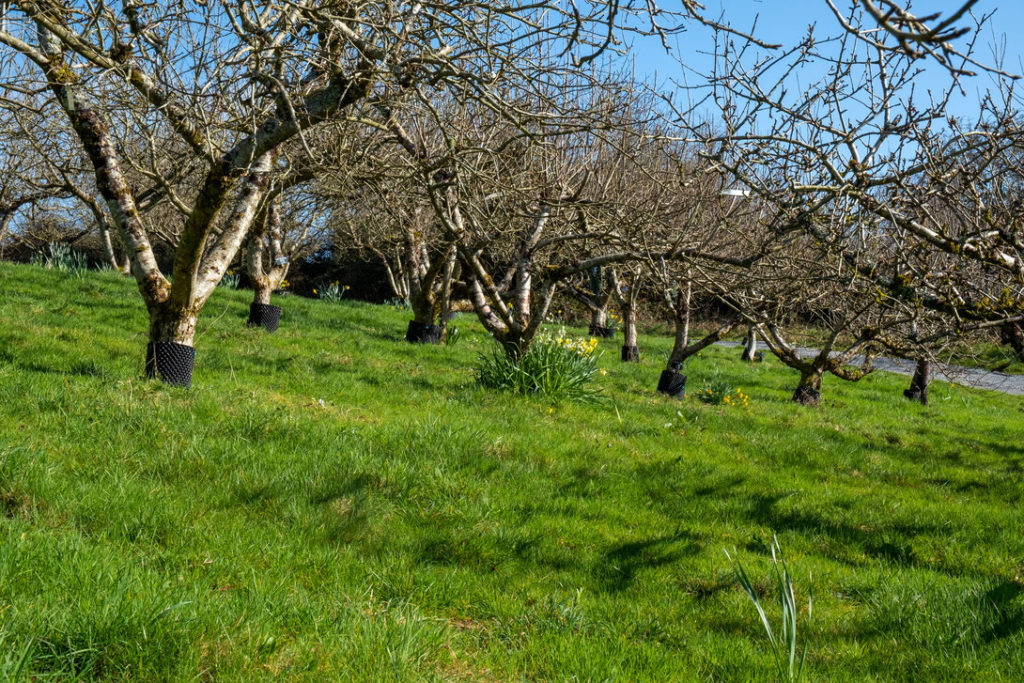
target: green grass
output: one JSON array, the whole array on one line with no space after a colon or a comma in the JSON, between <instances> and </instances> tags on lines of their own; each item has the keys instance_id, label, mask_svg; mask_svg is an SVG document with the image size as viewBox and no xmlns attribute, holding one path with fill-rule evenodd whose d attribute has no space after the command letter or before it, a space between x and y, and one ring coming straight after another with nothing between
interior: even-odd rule
<instances>
[{"instance_id":1,"label":"green grass","mask_svg":"<svg viewBox=\"0 0 1024 683\"><path fill-rule=\"evenodd\" d=\"M283 297L282 329L273 336L243 327L251 293L218 288L201 315L194 389L186 392L142 379L146 318L134 284L114 273L90 273L81 280L35 267L0 264L0 677L162 680L514 680L638 681L771 679L774 665L757 617L722 551L735 549L767 605L773 604L768 547L775 532L784 546L801 606L813 571L814 619L802 631L808 680L1021 680L1024 676L1023 399L934 383L928 408L901 398L907 379L878 373L855 385L826 378L820 409L789 402L797 377L778 363L742 364L737 349L711 349L686 369L693 389L715 374L751 397L746 409L664 398L652 392L671 340L643 337L641 365L618 363L618 340L602 341L602 403L562 404L484 391L473 383L473 360L491 344L478 324L464 315L455 322L465 336L455 347L412 346L402 341L409 313L347 300L338 305Z\"/></svg>"}]
</instances>

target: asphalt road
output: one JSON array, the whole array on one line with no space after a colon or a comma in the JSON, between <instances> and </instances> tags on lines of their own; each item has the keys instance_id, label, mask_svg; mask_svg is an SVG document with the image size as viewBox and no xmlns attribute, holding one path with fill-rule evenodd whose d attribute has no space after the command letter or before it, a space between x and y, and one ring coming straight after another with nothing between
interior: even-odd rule
<instances>
[{"instance_id":1,"label":"asphalt road","mask_svg":"<svg viewBox=\"0 0 1024 683\"><path fill-rule=\"evenodd\" d=\"M1015 375L981 369L936 363L932 363L931 370L932 380L943 380L970 387L991 390L1016 395L1024 395L1024 375ZM912 376L915 369L915 361L886 357L876 357L873 364L876 369L908 376ZM818 351L811 348L799 347L798 352L801 357L810 358L817 355ZM737 342L722 341L718 345L738 348L741 344ZM850 365L857 365L863 361L863 357L857 356L851 361ZM764 349L766 354L770 352L765 349L763 344L759 344L759 348Z\"/></svg>"}]
</instances>

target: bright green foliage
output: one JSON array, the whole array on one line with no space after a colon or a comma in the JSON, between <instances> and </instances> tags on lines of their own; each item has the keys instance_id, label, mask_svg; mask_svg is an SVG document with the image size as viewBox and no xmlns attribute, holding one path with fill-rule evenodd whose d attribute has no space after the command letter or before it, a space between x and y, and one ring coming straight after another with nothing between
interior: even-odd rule
<instances>
[{"instance_id":1,"label":"bright green foliage","mask_svg":"<svg viewBox=\"0 0 1024 683\"><path fill-rule=\"evenodd\" d=\"M336 281L323 286L319 289L314 291L319 297L323 301L330 303L339 303L344 297L347 292L350 288L348 285L341 285Z\"/></svg>"},{"instance_id":2,"label":"bright green foliage","mask_svg":"<svg viewBox=\"0 0 1024 683\"><path fill-rule=\"evenodd\" d=\"M217 286L229 289L238 289L240 285L241 275L230 269L221 279Z\"/></svg>"},{"instance_id":3,"label":"bright green foliage","mask_svg":"<svg viewBox=\"0 0 1024 683\"><path fill-rule=\"evenodd\" d=\"M814 576L814 622L801 627L807 681L1024 681L1024 467L1024 399L933 383L928 407L902 398L908 379L879 373L854 384L825 379L822 407L809 409L789 401L798 375L770 358L755 366L738 361L736 349L710 349L687 364L689 379L698 387L714 373L752 396L747 410L659 396L655 389L671 339L642 336L643 362L620 363L617 340L604 341L593 383L609 399L594 403L538 401L476 385L473 360L494 343L470 316L458 322L464 338L454 347L404 343L408 313L346 300L337 306L294 296L278 299L288 323L273 335L245 327L252 292L217 289L200 316L194 389L186 391L142 379L147 317L134 281L112 272L70 278L53 269L0 265L0 677L27 673L39 680L575 681L760 681L774 677L773 655L722 551L736 546L762 600L773 601L770 542L777 531L791 566Z\"/></svg>"},{"instance_id":4,"label":"bright green foliage","mask_svg":"<svg viewBox=\"0 0 1024 683\"><path fill-rule=\"evenodd\" d=\"M756 609L767 637L778 674L779 680L792 683L801 679L807 652L807 645L799 654L797 644L798 640L797 633L799 609L796 599L790 572L782 554L782 550L777 538L773 537L771 545L771 551L776 591L780 608L780 624L777 630L772 628L771 621L762 604L758 592L739 559L732 556L726 551L727 558L732 562L737 579ZM813 607L813 596L810 588L808 588L807 620L811 619Z\"/></svg>"},{"instance_id":5,"label":"bright green foliage","mask_svg":"<svg viewBox=\"0 0 1024 683\"><path fill-rule=\"evenodd\" d=\"M77 275L83 274L88 268L88 263L86 255L63 243L48 243L47 248L47 253L35 253L32 258L32 264L49 269L55 269L66 274Z\"/></svg>"},{"instance_id":6,"label":"bright green foliage","mask_svg":"<svg viewBox=\"0 0 1024 683\"><path fill-rule=\"evenodd\" d=\"M592 399L597 395L589 383L599 373L596 339L571 338L566 336L563 330L554 336L546 335L537 338L525 353L512 357L495 344L490 351L479 356L476 366L477 382L484 387L525 395L534 394L554 399Z\"/></svg>"}]
</instances>

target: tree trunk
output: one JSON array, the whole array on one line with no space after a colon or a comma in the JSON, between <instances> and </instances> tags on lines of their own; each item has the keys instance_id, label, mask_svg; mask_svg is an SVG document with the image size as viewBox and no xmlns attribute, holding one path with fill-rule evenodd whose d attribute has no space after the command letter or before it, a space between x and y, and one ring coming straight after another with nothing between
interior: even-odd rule
<instances>
[{"instance_id":1,"label":"tree trunk","mask_svg":"<svg viewBox=\"0 0 1024 683\"><path fill-rule=\"evenodd\" d=\"M754 326L749 326L748 329L743 352L741 356L741 360L751 362L762 359L764 356L758 356L757 349L758 342L756 330Z\"/></svg>"},{"instance_id":2,"label":"tree trunk","mask_svg":"<svg viewBox=\"0 0 1024 683\"><path fill-rule=\"evenodd\" d=\"M620 284L618 274L615 268L609 268L609 288L617 301L622 315L623 333L622 362L639 362L638 336L636 323L637 303L639 296L640 270L633 269L628 285L624 286Z\"/></svg>"},{"instance_id":3,"label":"tree trunk","mask_svg":"<svg viewBox=\"0 0 1024 683\"><path fill-rule=\"evenodd\" d=\"M680 310L678 314L683 327L681 332L682 336L682 349L689 345L689 335L692 293L692 284L689 271L687 271L687 282L685 294ZM678 342L680 336L680 332L677 327L676 337Z\"/></svg>"},{"instance_id":4,"label":"tree trunk","mask_svg":"<svg viewBox=\"0 0 1024 683\"><path fill-rule=\"evenodd\" d=\"M111 231L105 221L100 226L100 233L105 255L108 263L111 267L120 272L124 273L122 266L118 259L113 243Z\"/></svg>"},{"instance_id":5,"label":"tree trunk","mask_svg":"<svg viewBox=\"0 0 1024 683\"><path fill-rule=\"evenodd\" d=\"M282 309L270 304L271 293L281 285L288 271L290 262L283 249L281 222L278 206L279 195L269 200L255 220L256 229L250 236L247 244L246 263L247 273L254 290L247 325L264 327L270 333L278 330Z\"/></svg>"},{"instance_id":6,"label":"tree trunk","mask_svg":"<svg viewBox=\"0 0 1024 683\"><path fill-rule=\"evenodd\" d=\"M591 316L589 330L589 334L596 337L608 338L614 335L614 330L607 326L607 308L603 307L595 307L591 309Z\"/></svg>"},{"instance_id":7,"label":"tree trunk","mask_svg":"<svg viewBox=\"0 0 1024 683\"><path fill-rule=\"evenodd\" d=\"M441 341L448 343L448 322L451 317L452 293L453 283L458 278L460 267L456 248L452 247L448 253L439 295L439 336Z\"/></svg>"},{"instance_id":8,"label":"tree trunk","mask_svg":"<svg viewBox=\"0 0 1024 683\"><path fill-rule=\"evenodd\" d=\"M682 374L685 362L689 356L687 352L688 332L688 322L681 309L677 308L673 317L675 331L673 347L668 358L666 369L660 375L657 388L658 392L681 398L685 397L685 388L686 376Z\"/></svg>"},{"instance_id":9,"label":"tree trunk","mask_svg":"<svg viewBox=\"0 0 1024 683\"><path fill-rule=\"evenodd\" d=\"M822 376L822 369L812 368L813 369L801 371L801 376L800 381L792 397L792 401L805 405L810 405L814 406L819 405L821 396L820 392Z\"/></svg>"},{"instance_id":10,"label":"tree trunk","mask_svg":"<svg viewBox=\"0 0 1024 683\"><path fill-rule=\"evenodd\" d=\"M250 306L249 316L246 325L264 328L268 332L276 332L279 326L282 309L278 306L270 305L270 298L274 287L273 278L264 276L253 278L254 296Z\"/></svg>"},{"instance_id":11,"label":"tree trunk","mask_svg":"<svg viewBox=\"0 0 1024 683\"><path fill-rule=\"evenodd\" d=\"M411 343L439 343L441 339L441 329L436 323L435 299L431 286L421 286L410 302L414 320L409 321L405 339Z\"/></svg>"},{"instance_id":12,"label":"tree trunk","mask_svg":"<svg viewBox=\"0 0 1024 683\"><path fill-rule=\"evenodd\" d=\"M1024 360L1024 324L1017 322L1012 323L1007 323L1002 326L1000 330L1000 336L1002 343L1008 345L1012 348L1019 359Z\"/></svg>"},{"instance_id":13,"label":"tree trunk","mask_svg":"<svg viewBox=\"0 0 1024 683\"><path fill-rule=\"evenodd\" d=\"M904 391L904 395L907 399L918 401L924 405L928 405L928 387L930 380L930 362L920 358L917 362L914 375L911 382L910 388Z\"/></svg>"},{"instance_id":14,"label":"tree trunk","mask_svg":"<svg viewBox=\"0 0 1024 683\"><path fill-rule=\"evenodd\" d=\"M270 282L269 278L261 277L256 277L252 282L254 290L253 303L268 305L270 304L270 299L273 288Z\"/></svg>"},{"instance_id":15,"label":"tree trunk","mask_svg":"<svg viewBox=\"0 0 1024 683\"><path fill-rule=\"evenodd\" d=\"M146 350L145 373L148 378L157 378L168 384L190 388L194 366L195 352L193 346L198 312L195 308L183 309L172 307L169 302L151 308L150 313L149 343Z\"/></svg>"},{"instance_id":16,"label":"tree trunk","mask_svg":"<svg viewBox=\"0 0 1024 683\"><path fill-rule=\"evenodd\" d=\"M438 298L445 286L443 279L451 274L457 254L455 247L451 246L442 255L430 262L430 266L418 280L418 284L410 302L414 318L409 324L406 335L406 340L412 343L439 343L442 338L442 327L436 324L438 313Z\"/></svg>"},{"instance_id":17,"label":"tree trunk","mask_svg":"<svg viewBox=\"0 0 1024 683\"><path fill-rule=\"evenodd\" d=\"M636 325L636 318L635 309L631 308L627 308L622 311L623 319L623 332L624 338L622 350L622 362L639 362L638 336Z\"/></svg>"}]
</instances>

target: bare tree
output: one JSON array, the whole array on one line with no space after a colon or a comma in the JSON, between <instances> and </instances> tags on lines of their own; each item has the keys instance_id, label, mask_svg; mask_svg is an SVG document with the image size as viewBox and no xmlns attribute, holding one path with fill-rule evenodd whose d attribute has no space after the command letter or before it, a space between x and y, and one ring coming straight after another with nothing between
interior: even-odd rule
<instances>
[{"instance_id":1,"label":"bare tree","mask_svg":"<svg viewBox=\"0 0 1024 683\"><path fill-rule=\"evenodd\" d=\"M644 271L642 262L634 262L619 268L609 267L609 275L611 282L611 289L621 313L623 329L623 343L621 353L621 361L626 362L639 362L640 356L638 341L637 316L644 277ZM624 279L619 276L620 270L625 275Z\"/></svg>"},{"instance_id":2,"label":"bare tree","mask_svg":"<svg viewBox=\"0 0 1024 683\"><path fill-rule=\"evenodd\" d=\"M106 5L14 0L9 4L0 42L10 48L4 59L5 89L30 90L44 85L60 105L93 166L97 187L130 251L133 272L150 315L148 372L188 384L195 353L191 347L200 310L231 262L256 216L276 170L282 145L301 140L316 125L338 118L367 96L384 97L424 84L458 83L495 111L512 105L494 85L508 79L528 82L537 63L531 56L567 54L583 61L606 49L600 36L617 30L615 7L593 2L586 8L545 8L530 4L463 6L447 3L372 3L267 2L257 13L251 5L224 2L143 4L127 1L119 12ZM174 139L177 151L202 166L202 178L192 194L180 197L167 177L168 198L183 215L170 277L160 271L135 192L126 177L127 156L111 126L116 112L127 112L133 126L143 131L149 152L155 156L168 138ZM164 170L155 163L149 169L160 178Z\"/></svg>"}]
</instances>

